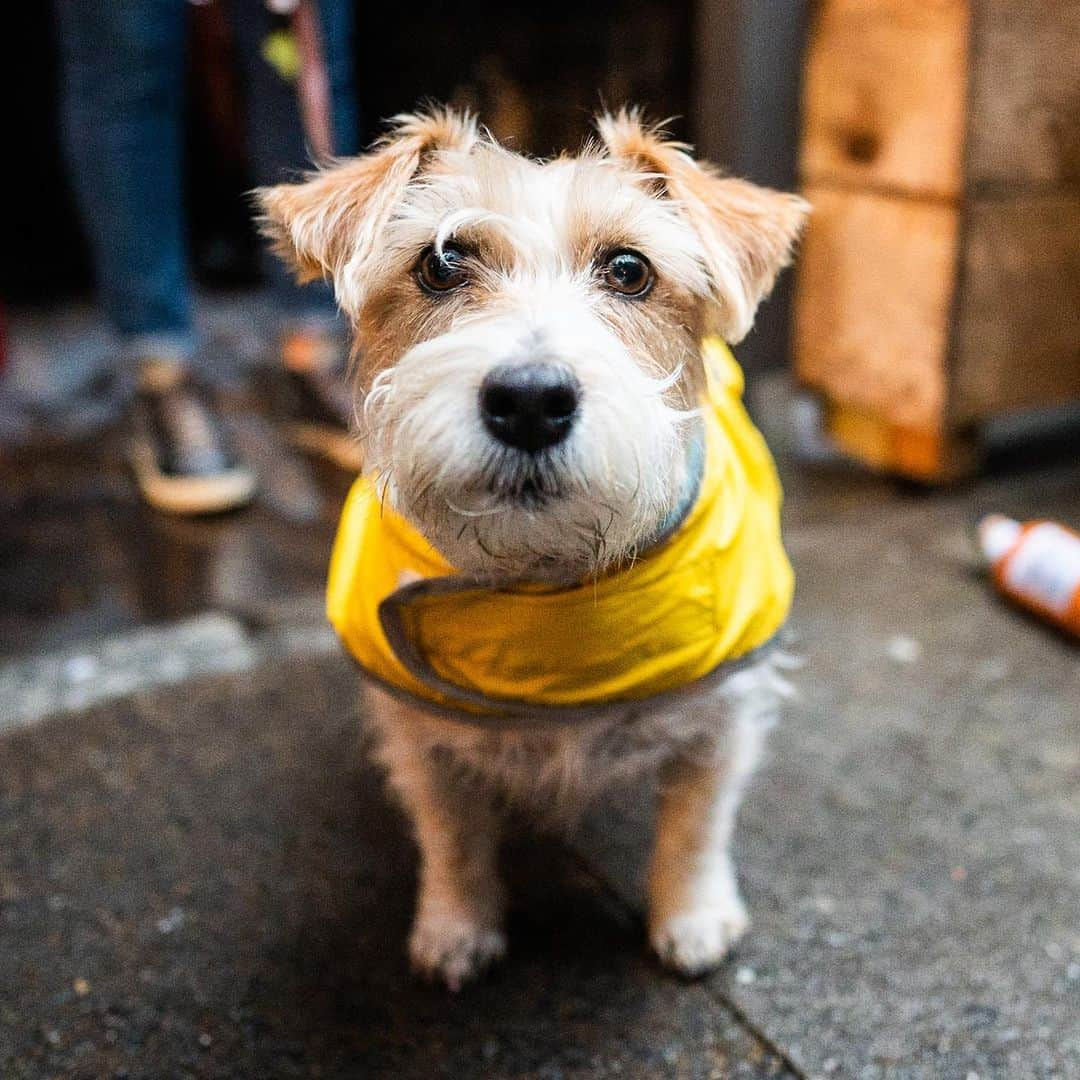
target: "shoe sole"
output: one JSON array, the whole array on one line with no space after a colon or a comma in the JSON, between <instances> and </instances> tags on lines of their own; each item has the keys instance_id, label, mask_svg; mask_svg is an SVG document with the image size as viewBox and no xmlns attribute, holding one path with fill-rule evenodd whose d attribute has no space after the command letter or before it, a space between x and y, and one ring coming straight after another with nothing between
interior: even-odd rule
<instances>
[{"instance_id":1,"label":"shoe sole","mask_svg":"<svg viewBox=\"0 0 1080 1080\"><path fill-rule=\"evenodd\" d=\"M362 467L362 454L358 442L348 433L325 425L294 423L286 427L286 436L292 444L303 451L326 458L344 470L359 473Z\"/></svg>"},{"instance_id":2,"label":"shoe sole","mask_svg":"<svg viewBox=\"0 0 1080 1080\"><path fill-rule=\"evenodd\" d=\"M210 477L172 477L162 474L149 461L142 459L135 449L129 455L136 482L145 501L153 507L164 512L184 516L194 516L218 513L242 507L250 503L255 495L257 484L255 476L248 469L235 469Z\"/></svg>"}]
</instances>

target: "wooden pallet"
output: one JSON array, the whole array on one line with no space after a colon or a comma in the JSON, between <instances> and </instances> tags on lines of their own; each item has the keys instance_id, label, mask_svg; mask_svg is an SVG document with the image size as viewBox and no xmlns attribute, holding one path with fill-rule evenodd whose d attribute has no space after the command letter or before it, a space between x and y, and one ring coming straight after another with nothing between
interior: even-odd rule
<instances>
[{"instance_id":1,"label":"wooden pallet","mask_svg":"<svg viewBox=\"0 0 1080 1080\"><path fill-rule=\"evenodd\" d=\"M800 261L795 304L795 354L798 379L824 397L829 431L842 447L876 467L925 480L947 480L973 469L979 423L1002 412L1080 400L1080 0L819 0L811 23L804 88L800 173L814 212Z\"/></svg>"}]
</instances>

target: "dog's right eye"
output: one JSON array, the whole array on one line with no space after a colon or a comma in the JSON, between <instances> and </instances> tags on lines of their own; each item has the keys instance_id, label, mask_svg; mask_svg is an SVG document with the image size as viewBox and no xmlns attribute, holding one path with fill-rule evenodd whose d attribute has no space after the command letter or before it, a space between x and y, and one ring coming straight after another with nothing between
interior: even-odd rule
<instances>
[{"instance_id":1,"label":"dog's right eye","mask_svg":"<svg viewBox=\"0 0 1080 1080\"><path fill-rule=\"evenodd\" d=\"M651 265L643 255L630 249L622 249L609 254L606 262L602 269L603 280L611 290L629 298L641 298L647 294L653 284L653 273Z\"/></svg>"},{"instance_id":2,"label":"dog's right eye","mask_svg":"<svg viewBox=\"0 0 1080 1080\"><path fill-rule=\"evenodd\" d=\"M428 247L421 256L417 268L417 278L423 288L430 292L443 293L453 290L466 283L467 277L464 268L464 254L460 249L447 245L440 250Z\"/></svg>"}]
</instances>

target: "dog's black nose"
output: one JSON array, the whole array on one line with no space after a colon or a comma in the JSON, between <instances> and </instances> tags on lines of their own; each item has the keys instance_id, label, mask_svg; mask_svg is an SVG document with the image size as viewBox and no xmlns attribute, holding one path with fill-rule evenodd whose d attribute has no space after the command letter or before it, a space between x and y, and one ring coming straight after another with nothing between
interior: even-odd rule
<instances>
[{"instance_id":1,"label":"dog's black nose","mask_svg":"<svg viewBox=\"0 0 1080 1080\"><path fill-rule=\"evenodd\" d=\"M497 439L505 444L529 453L536 453L565 439L571 430L579 403L579 385L571 372L557 365L545 363L530 363L514 365L502 365L490 370L480 387L480 410L486 429Z\"/></svg>"}]
</instances>

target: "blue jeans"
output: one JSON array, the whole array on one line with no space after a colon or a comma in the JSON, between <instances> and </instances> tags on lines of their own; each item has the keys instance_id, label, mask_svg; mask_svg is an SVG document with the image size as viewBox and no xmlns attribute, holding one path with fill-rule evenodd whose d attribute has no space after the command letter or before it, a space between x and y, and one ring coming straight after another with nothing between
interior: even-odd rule
<instances>
[{"instance_id":1,"label":"blue jeans","mask_svg":"<svg viewBox=\"0 0 1080 1080\"><path fill-rule=\"evenodd\" d=\"M72 183L90 246L96 280L107 315L136 351L166 351L180 356L189 355L195 344L183 193L183 121L185 102L187 5L178 0L55 0L62 68L61 121ZM277 183L309 165L294 83L285 82L261 55L261 44L272 25L262 0L216 0L227 4L247 108L248 154L255 184ZM332 97L335 154L354 153L358 127L352 80L352 0L318 0ZM297 288L276 263L270 279L284 309L297 314L332 310L332 301L324 285Z\"/></svg>"}]
</instances>

